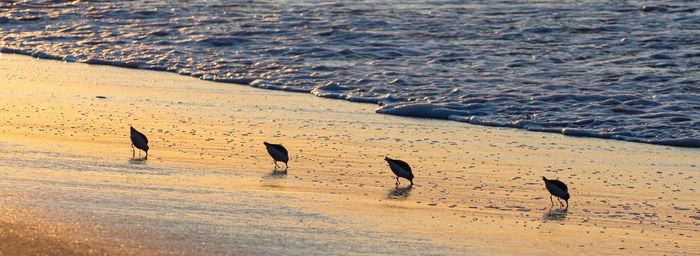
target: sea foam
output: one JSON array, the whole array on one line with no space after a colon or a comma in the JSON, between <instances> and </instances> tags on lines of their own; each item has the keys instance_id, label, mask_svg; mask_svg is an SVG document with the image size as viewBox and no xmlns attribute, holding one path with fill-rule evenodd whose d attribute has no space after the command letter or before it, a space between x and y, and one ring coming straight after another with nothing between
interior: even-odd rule
<instances>
[{"instance_id":1,"label":"sea foam","mask_svg":"<svg viewBox=\"0 0 700 256\"><path fill-rule=\"evenodd\" d=\"M445 119L482 125L510 127L569 135L631 141L676 146L699 147L700 129L700 55L696 52L700 41L698 6L688 1L646 1L644 8L628 1L571 3L558 1L531 2L527 1L437 2L374 1L344 2L318 0L310 1L260 1L241 3L223 3L215 1L146 1L130 2L74 1L28 1L0 3L0 52L29 55L39 58L171 72L217 82L243 84L260 88L313 94L317 96L379 105L378 113L416 117Z\"/></svg>"}]
</instances>

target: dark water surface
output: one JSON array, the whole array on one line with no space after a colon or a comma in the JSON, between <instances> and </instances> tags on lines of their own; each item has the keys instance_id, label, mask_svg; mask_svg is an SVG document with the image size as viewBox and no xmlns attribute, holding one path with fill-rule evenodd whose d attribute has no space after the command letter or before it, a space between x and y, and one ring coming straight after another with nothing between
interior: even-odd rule
<instances>
[{"instance_id":1,"label":"dark water surface","mask_svg":"<svg viewBox=\"0 0 700 256\"><path fill-rule=\"evenodd\" d=\"M0 5L0 46L3 52L70 61L169 71L215 81L249 84L256 87L313 93L318 96L381 104L380 113L445 119L486 125L515 127L533 130L670 145L700 147L700 1L423 1L419 3L368 1L4 1Z\"/></svg>"}]
</instances>

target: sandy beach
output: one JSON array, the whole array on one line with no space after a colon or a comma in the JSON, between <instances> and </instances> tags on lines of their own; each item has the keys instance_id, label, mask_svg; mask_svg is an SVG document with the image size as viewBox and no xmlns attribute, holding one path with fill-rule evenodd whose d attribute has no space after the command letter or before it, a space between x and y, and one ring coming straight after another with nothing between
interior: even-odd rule
<instances>
[{"instance_id":1,"label":"sandy beach","mask_svg":"<svg viewBox=\"0 0 700 256\"><path fill-rule=\"evenodd\" d=\"M375 105L320 98L309 95L209 82L169 73L43 60L5 53L0 56L0 132L0 255L361 255L370 254L407 255L621 255L700 255L700 159L700 150L542 133L437 120L408 118L377 114ZM568 212L552 207L541 177L565 181L572 195ZM412 166L415 176L413 189L396 189L385 156L404 160ZM282 143L290 152L288 173L276 172L262 142ZM132 160L129 125L148 135L150 148L148 161Z\"/></svg>"}]
</instances>

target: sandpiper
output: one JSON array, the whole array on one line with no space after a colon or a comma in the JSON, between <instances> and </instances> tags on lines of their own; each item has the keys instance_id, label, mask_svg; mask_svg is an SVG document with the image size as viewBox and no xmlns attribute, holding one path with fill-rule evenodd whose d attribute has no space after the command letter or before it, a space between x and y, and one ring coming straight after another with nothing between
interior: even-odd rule
<instances>
[{"instance_id":1,"label":"sandpiper","mask_svg":"<svg viewBox=\"0 0 700 256\"><path fill-rule=\"evenodd\" d=\"M264 142L264 146L265 145L268 152L273 159L276 167L277 168L281 167L277 164L277 160L278 161L285 163L285 171L286 171L288 167L287 163L289 158L288 156L288 152L285 147L284 147L280 144L273 144L266 142Z\"/></svg>"},{"instance_id":2,"label":"sandpiper","mask_svg":"<svg viewBox=\"0 0 700 256\"><path fill-rule=\"evenodd\" d=\"M134 147L144 151L147 155L143 159L147 159L149 147L148 144L148 140L145 135L138 131L132 127L130 127L130 136L132 143L132 159L135 155L135 152ZM139 158L140 156L140 150L139 152Z\"/></svg>"},{"instance_id":3,"label":"sandpiper","mask_svg":"<svg viewBox=\"0 0 700 256\"><path fill-rule=\"evenodd\" d=\"M385 157L385 159L388 163L392 171L396 176L396 184L397 188L399 184L399 177L402 177L408 179L411 183L409 187L413 187L413 182L412 180L414 177L412 173L411 168L406 162L400 160L388 158L389 157Z\"/></svg>"},{"instance_id":4,"label":"sandpiper","mask_svg":"<svg viewBox=\"0 0 700 256\"><path fill-rule=\"evenodd\" d=\"M558 197L558 201L560 204L562 208L565 205L561 202L559 198L564 199L566 202L566 207L564 211L568 210L568 200L570 197L567 186L562 182L558 180L550 180L546 179L543 175L542 179L544 180L547 189L550 193L550 200L553 206L554 204L552 199L552 195Z\"/></svg>"}]
</instances>

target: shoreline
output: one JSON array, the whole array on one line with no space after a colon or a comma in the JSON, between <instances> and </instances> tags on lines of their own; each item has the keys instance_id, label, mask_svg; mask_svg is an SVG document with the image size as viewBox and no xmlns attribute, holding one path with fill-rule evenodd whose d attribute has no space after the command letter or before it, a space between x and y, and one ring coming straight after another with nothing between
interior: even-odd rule
<instances>
[{"instance_id":1,"label":"shoreline","mask_svg":"<svg viewBox=\"0 0 700 256\"><path fill-rule=\"evenodd\" d=\"M580 128L562 127L556 124L552 126L552 122L541 122L533 120L518 120L510 122L505 122L486 120L479 116L463 116L461 111L445 109L441 106L428 103L412 105L407 102L394 103L390 105L383 105L381 101L343 93L335 90L337 86L329 85L318 86L310 90L291 87L268 86L263 83L258 83L258 80L247 78L219 78L197 74L181 73L176 70L170 70L166 68L150 66L138 63L92 59L82 61L70 56L61 57L38 51L32 52L4 47L0 48L0 53L5 53L29 56L36 58L94 65L102 65L122 68L172 73L205 81L237 85L243 85L261 89L310 94L322 98L342 100L350 102L370 104L378 107L376 113L406 117L425 118L439 120L445 120L476 125L495 127L504 127L539 132L561 134L568 136L583 137L614 140L666 146L700 148L700 138L652 139L630 137L624 132L600 131ZM595 122L595 119L583 119L575 122Z\"/></svg>"},{"instance_id":2,"label":"shoreline","mask_svg":"<svg viewBox=\"0 0 700 256\"><path fill-rule=\"evenodd\" d=\"M559 252L607 254L698 254L698 182L697 149L575 137L505 128L466 125L457 122L377 115L369 105L235 85L227 86L168 73L52 61L5 54L0 59L3 77L0 115L6 120L2 125L0 184L3 209L39 209L27 215L26 223L81 223L87 226L76 229L77 236L92 237L96 233L85 227L101 226L111 230L128 230L111 235L125 241L127 249L143 254L272 254L285 252L294 255L313 253L388 254L512 254L515 249L524 254L555 254ZM568 184L572 195L568 214L549 209L548 195L540 176L560 179ZM406 160L414 170L416 186L411 191L394 189L394 176L382 160L384 156ZM129 124L147 135L152 144L148 161L131 161L128 133ZM282 143L290 152L290 169L286 175L273 172L272 163L261 142ZM113 248L97 243L97 248Z\"/></svg>"}]
</instances>

